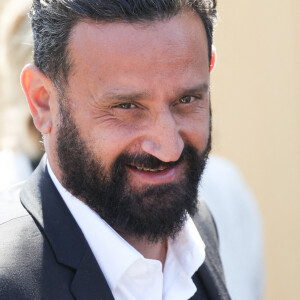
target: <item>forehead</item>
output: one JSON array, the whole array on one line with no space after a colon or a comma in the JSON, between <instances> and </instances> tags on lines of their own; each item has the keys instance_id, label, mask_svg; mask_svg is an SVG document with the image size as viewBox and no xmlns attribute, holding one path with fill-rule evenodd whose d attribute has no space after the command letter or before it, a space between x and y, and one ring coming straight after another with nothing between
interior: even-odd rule
<instances>
[{"instance_id":1,"label":"forehead","mask_svg":"<svg viewBox=\"0 0 300 300\"><path fill-rule=\"evenodd\" d=\"M192 11L185 11L168 20L151 22L137 23L97 23L92 21L80 22L73 29L71 33L69 45L69 53L73 70L75 75L79 73L86 78L89 77L105 82L109 78L109 82L119 79L124 82L129 81L133 84L140 80L132 80L133 75L136 79L150 81L152 85L156 81L161 83L161 80L174 80L177 76L182 78L182 73L191 73L189 77L194 77L197 73L203 76L208 73L208 57L207 40L204 26L199 16Z\"/></svg>"}]
</instances>

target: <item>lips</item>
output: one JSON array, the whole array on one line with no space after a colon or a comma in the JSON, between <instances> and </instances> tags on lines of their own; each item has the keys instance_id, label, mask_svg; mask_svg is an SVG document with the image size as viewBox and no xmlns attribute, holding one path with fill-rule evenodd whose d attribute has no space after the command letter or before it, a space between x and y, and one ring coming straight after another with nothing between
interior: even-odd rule
<instances>
[{"instance_id":1,"label":"lips","mask_svg":"<svg viewBox=\"0 0 300 300\"><path fill-rule=\"evenodd\" d=\"M142 166L130 165L129 167L136 169L140 171L150 172L154 173L161 172L167 169L167 167L150 168L147 168Z\"/></svg>"},{"instance_id":2,"label":"lips","mask_svg":"<svg viewBox=\"0 0 300 300\"><path fill-rule=\"evenodd\" d=\"M136 186L151 185L170 183L177 180L180 172L180 165L170 166L159 166L155 168L148 168L144 166L140 165L127 165L132 180L132 184Z\"/></svg>"}]
</instances>

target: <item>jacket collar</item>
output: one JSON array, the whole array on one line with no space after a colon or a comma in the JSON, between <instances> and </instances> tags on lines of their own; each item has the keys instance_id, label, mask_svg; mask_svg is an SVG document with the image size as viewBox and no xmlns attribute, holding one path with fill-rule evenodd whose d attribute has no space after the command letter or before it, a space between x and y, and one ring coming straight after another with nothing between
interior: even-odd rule
<instances>
[{"instance_id":1,"label":"jacket collar","mask_svg":"<svg viewBox=\"0 0 300 300\"><path fill-rule=\"evenodd\" d=\"M52 248L58 262L74 269L75 273L71 286L71 290L76 299L87 299L87 297L93 299L114 299L103 274L98 265L80 229L68 209L54 185L48 173L46 165L46 156L44 156L41 162L30 178L25 184L20 196L22 203L44 233L48 240Z\"/></svg>"}]
</instances>

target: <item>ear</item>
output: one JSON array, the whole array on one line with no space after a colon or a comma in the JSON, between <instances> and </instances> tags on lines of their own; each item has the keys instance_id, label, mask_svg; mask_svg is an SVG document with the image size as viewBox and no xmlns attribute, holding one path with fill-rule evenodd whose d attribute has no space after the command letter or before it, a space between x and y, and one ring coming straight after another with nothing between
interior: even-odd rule
<instances>
[{"instance_id":1,"label":"ear","mask_svg":"<svg viewBox=\"0 0 300 300\"><path fill-rule=\"evenodd\" d=\"M24 67L21 73L21 83L27 99L35 127L43 134L47 134L51 132L52 126L52 122L50 106L50 99L51 91L53 87L51 80L46 77L36 66L30 64Z\"/></svg>"},{"instance_id":2,"label":"ear","mask_svg":"<svg viewBox=\"0 0 300 300\"><path fill-rule=\"evenodd\" d=\"M216 65L217 56L216 51L216 49L214 45L212 45L212 49L211 53L212 53L211 57L210 68L210 72L213 71Z\"/></svg>"}]
</instances>

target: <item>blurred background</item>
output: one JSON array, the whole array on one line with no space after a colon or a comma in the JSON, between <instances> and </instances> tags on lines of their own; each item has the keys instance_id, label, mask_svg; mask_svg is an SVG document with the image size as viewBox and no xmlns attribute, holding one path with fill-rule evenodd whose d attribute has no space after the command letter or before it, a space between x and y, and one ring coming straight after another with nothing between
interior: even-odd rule
<instances>
[{"instance_id":1,"label":"blurred background","mask_svg":"<svg viewBox=\"0 0 300 300\"><path fill-rule=\"evenodd\" d=\"M298 284L300 277L300 190L300 110L300 61L299 57L300 49L299 31L300 19L300 0L294 0L228 0L224 1L218 0L218 8L220 19L216 29L215 42L218 56L217 65L212 75L213 137L213 152L234 162L241 170L244 178L254 193L262 216L265 240L266 289L265 300L300 300ZM1 95L0 110L5 111L0 120L1 150L7 147L24 152L34 162L40 155L41 145L29 146L30 138L37 133L31 132L32 124L27 119L26 103L19 84L19 58L23 60L25 56L30 63L31 46L26 44L26 35L28 31L28 23L23 31L14 32L24 19L13 21L7 35L2 36L0 42L7 45L0 52L1 67L0 74L0 91ZM12 10L2 13L6 0L0 0L1 25L6 24L17 10L24 10L25 0L19 1L19 5ZM22 36L22 48L19 44L18 36ZM0 162L2 169L7 160ZM20 138L10 139L12 135ZM10 99L8 105L4 99ZM24 127L17 124L29 124Z\"/></svg>"},{"instance_id":2,"label":"blurred background","mask_svg":"<svg viewBox=\"0 0 300 300\"><path fill-rule=\"evenodd\" d=\"M238 165L256 197L263 221L265 238L266 300L300 300L299 284L300 276L300 57L300 0L225 0L218 0L218 9L220 20L216 29L215 42L218 55L217 65L212 77L212 94L214 143L213 148L215 153L230 159Z\"/></svg>"}]
</instances>

